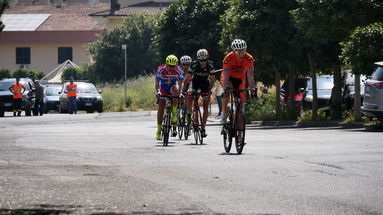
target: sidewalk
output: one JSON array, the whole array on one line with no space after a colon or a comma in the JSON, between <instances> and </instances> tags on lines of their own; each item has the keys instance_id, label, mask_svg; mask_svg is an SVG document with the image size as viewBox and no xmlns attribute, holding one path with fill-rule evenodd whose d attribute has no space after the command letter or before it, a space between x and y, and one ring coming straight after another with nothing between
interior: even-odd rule
<instances>
[{"instance_id":1,"label":"sidewalk","mask_svg":"<svg viewBox=\"0 0 383 215\"><path fill-rule=\"evenodd\" d=\"M299 128L322 127L334 127L348 129L364 128L369 131L383 131L383 124L373 125L369 125L369 123L361 122L352 122L346 123L340 120L336 120L314 121L301 121L303 122L282 120L283 121L252 121L250 124L255 126L284 128L288 127L295 128ZM218 104L211 104L209 107L209 112L210 114L208 120L208 124L220 124L220 120L215 118L218 113Z\"/></svg>"}]
</instances>

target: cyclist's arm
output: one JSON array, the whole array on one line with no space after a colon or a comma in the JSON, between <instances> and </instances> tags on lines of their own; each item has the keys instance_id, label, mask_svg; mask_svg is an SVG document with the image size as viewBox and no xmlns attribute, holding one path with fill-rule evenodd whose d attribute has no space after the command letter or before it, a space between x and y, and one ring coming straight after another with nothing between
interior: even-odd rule
<instances>
[{"instance_id":1,"label":"cyclist's arm","mask_svg":"<svg viewBox=\"0 0 383 215\"><path fill-rule=\"evenodd\" d=\"M157 79L156 80L155 85L155 89L156 93L159 93L159 81L161 80Z\"/></svg>"},{"instance_id":2,"label":"cyclist's arm","mask_svg":"<svg viewBox=\"0 0 383 215\"><path fill-rule=\"evenodd\" d=\"M190 73L187 73L184 79L182 88L182 92L184 92L188 89L186 89L189 84L190 80L189 82L191 75Z\"/></svg>"},{"instance_id":3,"label":"cyclist's arm","mask_svg":"<svg viewBox=\"0 0 383 215\"><path fill-rule=\"evenodd\" d=\"M254 87L254 89L256 88L254 78L254 69L248 69L247 72L247 78L249 85L249 87L253 89Z\"/></svg>"},{"instance_id":4,"label":"cyclist's arm","mask_svg":"<svg viewBox=\"0 0 383 215\"><path fill-rule=\"evenodd\" d=\"M228 69L226 72L224 69L223 74L223 89L225 90L229 85L229 81L230 75Z\"/></svg>"},{"instance_id":5,"label":"cyclist's arm","mask_svg":"<svg viewBox=\"0 0 383 215\"><path fill-rule=\"evenodd\" d=\"M26 87L25 89L24 85L22 85L22 90L23 88L22 94L26 91Z\"/></svg>"}]
</instances>

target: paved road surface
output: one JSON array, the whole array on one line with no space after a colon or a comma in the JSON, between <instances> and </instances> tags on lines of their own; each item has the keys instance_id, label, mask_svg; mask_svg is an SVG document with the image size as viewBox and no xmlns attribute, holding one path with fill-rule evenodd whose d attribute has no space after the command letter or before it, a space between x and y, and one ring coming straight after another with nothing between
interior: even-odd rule
<instances>
[{"instance_id":1,"label":"paved road surface","mask_svg":"<svg viewBox=\"0 0 383 215\"><path fill-rule=\"evenodd\" d=\"M155 112L131 112L125 113L86 114L72 115L49 114L41 117L6 117L0 119L0 214L112 214L116 215L181 214L260 214L343 214L347 215L362 214L383 215L383 149L382 132L366 132L362 129L308 128L248 127L247 144L242 155L224 153L219 127L214 119L209 119L208 136L205 145L195 145L190 141L172 139L168 147L163 147L154 140L155 128Z\"/></svg>"}]
</instances>

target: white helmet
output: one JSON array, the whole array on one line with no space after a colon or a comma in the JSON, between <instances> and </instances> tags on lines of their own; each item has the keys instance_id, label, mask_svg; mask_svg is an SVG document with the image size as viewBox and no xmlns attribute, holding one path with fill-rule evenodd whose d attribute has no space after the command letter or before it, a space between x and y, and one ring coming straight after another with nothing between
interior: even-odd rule
<instances>
[{"instance_id":1,"label":"white helmet","mask_svg":"<svg viewBox=\"0 0 383 215\"><path fill-rule=\"evenodd\" d=\"M186 55L185 55L181 57L180 60L181 65L190 65L192 61L192 58L190 56Z\"/></svg>"},{"instance_id":2,"label":"white helmet","mask_svg":"<svg viewBox=\"0 0 383 215\"><path fill-rule=\"evenodd\" d=\"M205 49L201 49L197 51L197 59L200 60L207 60L207 59L209 55L207 50Z\"/></svg>"},{"instance_id":3,"label":"white helmet","mask_svg":"<svg viewBox=\"0 0 383 215\"><path fill-rule=\"evenodd\" d=\"M232 41L231 46L232 50L235 51L246 51L247 47L247 45L245 41L241 39L236 39Z\"/></svg>"}]
</instances>

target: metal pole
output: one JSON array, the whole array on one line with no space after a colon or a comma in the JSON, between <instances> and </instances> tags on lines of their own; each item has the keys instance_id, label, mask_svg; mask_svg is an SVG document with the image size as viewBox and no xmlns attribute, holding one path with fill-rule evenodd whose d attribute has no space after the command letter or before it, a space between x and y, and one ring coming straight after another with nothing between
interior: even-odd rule
<instances>
[{"instance_id":1,"label":"metal pole","mask_svg":"<svg viewBox=\"0 0 383 215\"><path fill-rule=\"evenodd\" d=\"M125 47L125 100L124 98L125 102L125 106L126 106L127 94L127 53L126 44Z\"/></svg>"},{"instance_id":2,"label":"metal pole","mask_svg":"<svg viewBox=\"0 0 383 215\"><path fill-rule=\"evenodd\" d=\"M122 48L124 51L124 58L125 66L125 70L124 85L125 87L124 96L125 94L124 99L124 106L126 106L127 94L127 46L128 45L124 44L123 43Z\"/></svg>"}]
</instances>

